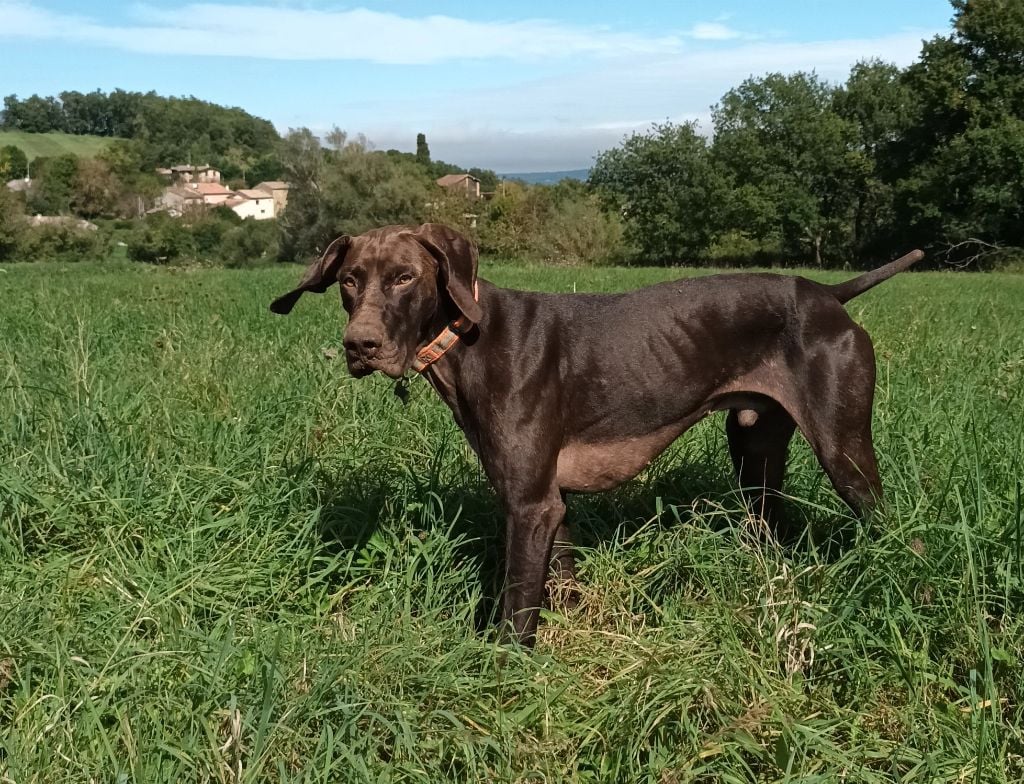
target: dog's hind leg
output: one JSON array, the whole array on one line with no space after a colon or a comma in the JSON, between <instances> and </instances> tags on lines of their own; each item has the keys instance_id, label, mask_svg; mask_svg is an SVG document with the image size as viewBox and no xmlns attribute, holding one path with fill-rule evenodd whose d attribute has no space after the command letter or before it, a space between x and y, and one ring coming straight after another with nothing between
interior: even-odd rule
<instances>
[{"instance_id":1,"label":"dog's hind leg","mask_svg":"<svg viewBox=\"0 0 1024 784\"><path fill-rule=\"evenodd\" d=\"M781 405L773 401L755 415L751 411L736 409L729 410L726 425L730 453L742 490L745 494L753 512L778 528L779 524L779 495L784 477L789 444L795 428L794 420Z\"/></svg>"}]
</instances>

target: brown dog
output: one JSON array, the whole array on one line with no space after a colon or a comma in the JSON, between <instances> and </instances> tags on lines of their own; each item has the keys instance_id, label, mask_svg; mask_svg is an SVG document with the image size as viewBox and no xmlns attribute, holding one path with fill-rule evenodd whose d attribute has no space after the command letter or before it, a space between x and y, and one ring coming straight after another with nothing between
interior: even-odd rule
<instances>
[{"instance_id":1,"label":"brown dog","mask_svg":"<svg viewBox=\"0 0 1024 784\"><path fill-rule=\"evenodd\" d=\"M711 411L726 410L729 448L742 487L749 491L754 508L770 518L783 480L788 444L796 427L803 433L841 498L860 515L868 513L882 491L870 433L876 367L870 337L848 316L842 304L923 258L920 250L841 285L822 285L800 277L763 274L719 275L669 282L617 295L565 295L506 290L477 279L477 252L466 238L446 227L430 223L416 228L390 226L355 237L340 236L308 270L297 288L271 303L273 312L287 314L304 291L320 293L340 282L342 303L350 317L343 341L350 373L360 378L376 370L398 379L412 367L421 372L453 412L507 510L506 575L501 617L523 644L533 644L547 572L557 540L556 566L566 577L575 573L565 520L565 493L607 490L633 477L682 433Z\"/></svg>"}]
</instances>

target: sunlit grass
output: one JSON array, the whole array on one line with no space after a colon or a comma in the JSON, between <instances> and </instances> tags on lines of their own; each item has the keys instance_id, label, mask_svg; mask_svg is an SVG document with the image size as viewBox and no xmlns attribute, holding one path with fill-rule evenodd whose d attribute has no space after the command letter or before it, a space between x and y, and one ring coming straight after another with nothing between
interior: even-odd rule
<instances>
[{"instance_id":1,"label":"sunlit grass","mask_svg":"<svg viewBox=\"0 0 1024 784\"><path fill-rule=\"evenodd\" d=\"M735 497L721 420L705 421L634 482L613 493L571 500L570 515L582 543L580 607L547 611L534 655L497 648L486 631L497 583L502 517L481 473L444 406L417 380L404 407L384 378L355 382L323 349L338 345L343 324L335 295L306 298L288 319L270 315L266 303L295 282L297 268L241 271L82 265L5 267L0 277L0 781L375 781L822 781L1018 782L1024 778L1022 495L1024 440L1024 276L906 274L849 305L874 338L880 367L874 424L888 507L870 532L851 524L803 442L792 449L789 513L807 521L809 534L789 548L760 537ZM561 291L613 290L684 274L673 270L560 270L491 266L483 274L496 283Z\"/></svg>"}]
</instances>

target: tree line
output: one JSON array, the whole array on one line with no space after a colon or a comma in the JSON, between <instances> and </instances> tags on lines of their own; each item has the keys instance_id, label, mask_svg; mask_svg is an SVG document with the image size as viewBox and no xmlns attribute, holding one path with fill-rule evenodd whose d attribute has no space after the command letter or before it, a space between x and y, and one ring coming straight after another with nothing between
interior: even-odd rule
<instances>
[{"instance_id":1,"label":"tree line","mask_svg":"<svg viewBox=\"0 0 1024 784\"><path fill-rule=\"evenodd\" d=\"M131 147L143 166L150 169L175 163L213 163L232 177L242 177L254 166L273 167L269 158L281 138L272 124L239 108L222 106L191 97L164 97L153 92L141 93L117 89L108 94L98 90L88 93L65 91L56 96L31 96L20 101L16 95L5 96L0 128L38 133L61 132L79 135L88 134L125 140L120 143Z\"/></svg>"},{"instance_id":2,"label":"tree line","mask_svg":"<svg viewBox=\"0 0 1024 784\"><path fill-rule=\"evenodd\" d=\"M324 144L306 128L287 133L281 145L283 176L291 185L286 209L278 222L281 228L279 252L284 259L307 259L319 253L338 234L356 234L381 225L439 222L458 228L476 240L482 253L503 257L576 264L621 261L623 257L621 221L602 206L596 194L582 182L567 182L553 188L500 181L490 170L479 172L483 190L492 189L488 199L472 200L441 188L434 182L440 174L466 171L440 161L431 161L423 140L417 155L375 150L363 136L350 136L339 128L326 135Z\"/></svg>"},{"instance_id":3,"label":"tree line","mask_svg":"<svg viewBox=\"0 0 1024 784\"><path fill-rule=\"evenodd\" d=\"M600 153L589 179L608 207L624 217L627 238L637 258L650 262L687 260L812 263L822 267L869 262L921 245L941 260L965 264L983 257L994 261L1024 248L1024 2L1001 0L953 0L953 31L924 43L919 61L904 69L874 60L857 63L844 84L832 85L811 73L775 74L749 79L725 94L712 111L713 134L706 139L693 124L663 124L626 139L620 147Z\"/></svg>"},{"instance_id":4,"label":"tree line","mask_svg":"<svg viewBox=\"0 0 1024 784\"><path fill-rule=\"evenodd\" d=\"M65 156L33 162L34 185L20 210L115 220L132 215L161 188L152 168L185 158L212 162L236 185L283 178L291 183L289 202L274 231L262 228L245 248L257 259L305 260L322 250L332 237L390 223L447 222L474 236L484 254L560 263L632 263L869 265L918 245L927 249L933 262L998 264L1024 249L1024 1L952 0L952 31L924 43L919 61L904 69L874 59L858 63L843 84L832 84L809 72L752 77L725 94L713 109L709 136L690 123L656 125L599 154L587 182L542 186L500 181L493 171L471 169L491 198L474 202L436 187L435 179L464 168L432 159L425 135L419 134L415 153L375 150L367 140L336 129L321 139L305 128L280 137L267 120L191 98L162 98L151 93L62 93L59 99L6 99L1 126L40 130L84 129L125 136L94 160ZM160 261L181 257L213 258L225 248L208 224L193 220L172 228L161 216L148 216L138 234L140 260ZM0 173L25 163L9 150L0 150ZM195 222L206 239L194 241L183 235Z\"/></svg>"}]
</instances>

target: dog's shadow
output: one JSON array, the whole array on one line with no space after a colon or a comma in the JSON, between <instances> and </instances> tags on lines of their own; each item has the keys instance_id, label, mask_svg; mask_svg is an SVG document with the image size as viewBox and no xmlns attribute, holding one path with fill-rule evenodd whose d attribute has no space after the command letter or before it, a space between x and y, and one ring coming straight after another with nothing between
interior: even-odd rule
<instances>
[{"instance_id":1,"label":"dog's shadow","mask_svg":"<svg viewBox=\"0 0 1024 784\"><path fill-rule=\"evenodd\" d=\"M319 533L326 553L358 552L366 548L384 520L409 520L421 529L444 524L446 533L459 540L459 557L478 563L479 595L483 598L475 613L478 631L492 627L504 576L504 511L478 464L466 459L446 460L443 446L436 458L419 473L399 464L367 464L341 471L319 470L313 479L320 493ZM724 448L707 441L702 449L676 450L661 458L645 475L612 491L589 495L569 495L567 518L576 546L596 549L618 539L626 539L648 525L694 524L714 528L750 524ZM784 504L780 543L793 554L812 547L820 557L830 561L848 547L854 528L839 524L834 514L792 503ZM420 513L428 496L444 514L434 517ZM702 503L727 512L709 516L693 511Z\"/></svg>"}]
</instances>

